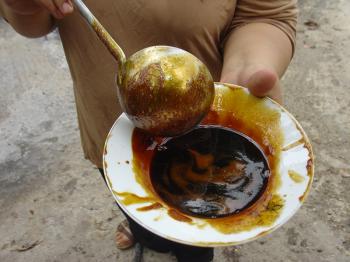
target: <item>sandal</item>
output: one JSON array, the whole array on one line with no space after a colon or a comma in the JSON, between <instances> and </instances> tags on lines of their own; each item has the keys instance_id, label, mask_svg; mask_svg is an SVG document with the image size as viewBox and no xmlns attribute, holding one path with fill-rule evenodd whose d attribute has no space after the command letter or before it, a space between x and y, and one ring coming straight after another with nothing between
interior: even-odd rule
<instances>
[{"instance_id":1,"label":"sandal","mask_svg":"<svg viewBox=\"0 0 350 262\"><path fill-rule=\"evenodd\" d=\"M123 250L131 248L133 245L134 247L135 242L134 238L130 230L128 221L125 219L118 225L115 236L115 241L117 248Z\"/></svg>"}]
</instances>

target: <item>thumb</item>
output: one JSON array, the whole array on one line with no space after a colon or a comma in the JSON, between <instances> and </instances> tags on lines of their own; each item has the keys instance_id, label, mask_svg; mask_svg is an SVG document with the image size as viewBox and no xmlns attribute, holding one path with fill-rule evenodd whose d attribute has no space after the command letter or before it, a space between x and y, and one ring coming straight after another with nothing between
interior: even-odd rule
<instances>
[{"instance_id":1,"label":"thumb","mask_svg":"<svg viewBox=\"0 0 350 262\"><path fill-rule=\"evenodd\" d=\"M278 80L278 77L276 73L268 69L262 69L257 71L250 76L247 81L246 86L250 91L253 95L260 97L266 96L269 95L272 90L275 86Z\"/></svg>"}]
</instances>

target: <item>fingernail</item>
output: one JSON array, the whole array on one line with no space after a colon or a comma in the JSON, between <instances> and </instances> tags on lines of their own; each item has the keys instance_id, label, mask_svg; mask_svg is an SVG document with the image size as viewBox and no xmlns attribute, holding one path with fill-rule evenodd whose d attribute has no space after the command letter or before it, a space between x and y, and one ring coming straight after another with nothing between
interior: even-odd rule
<instances>
[{"instance_id":1,"label":"fingernail","mask_svg":"<svg viewBox=\"0 0 350 262\"><path fill-rule=\"evenodd\" d=\"M73 11L73 7L69 4L70 3L64 2L61 7L60 9L63 14L67 14L72 12Z\"/></svg>"}]
</instances>

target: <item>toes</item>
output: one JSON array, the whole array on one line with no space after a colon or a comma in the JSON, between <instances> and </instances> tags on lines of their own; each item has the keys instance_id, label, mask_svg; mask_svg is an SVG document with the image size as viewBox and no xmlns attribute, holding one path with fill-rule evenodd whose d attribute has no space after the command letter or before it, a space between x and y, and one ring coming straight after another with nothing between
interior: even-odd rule
<instances>
[{"instance_id":1,"label":"toes","mask_svg":"<svg viewBox=\"0 0 350 262\"><path fill-rule=\"evenodd\" d=\"M123 221L118 225L117 230L115 236L115 241L117 248L122 249L126 249L132 247L134 244L134 238L131 232L128 224L127 221Z\"/></svg>"}]
</instances>

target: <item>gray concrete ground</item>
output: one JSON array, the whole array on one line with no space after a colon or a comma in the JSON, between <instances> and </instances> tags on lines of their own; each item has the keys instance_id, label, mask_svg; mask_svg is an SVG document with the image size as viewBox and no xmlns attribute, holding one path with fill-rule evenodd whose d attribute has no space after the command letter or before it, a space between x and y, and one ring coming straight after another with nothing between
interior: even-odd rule
<instances>
[{"instance_id":1,"label":"gray concrete ground","mask_svg":"<svg viewBox=\"0 0 350 262\"><path fill-rule=\"evenodd\" d=\"M26 39L14 33L4 21L0 21L0 213L0 262L23 261L131 261L133 250L119 251L114 245L114 232L118 223L124 218L113 204L113 199L96 171L88 161L84 160L81 149L71 81L58 35L54 33L44 38L34 40ZM350 261L350 151L350 99L348 95L350 84L350 17L350 2L346 0L325 1L319 0L300 0L301 11L298 32L298 41L295 58L283 81L286 107L295 115L311 138L316 156L316 175L310 196L299 212L284 226L272 234L254 242L235 247L217 248L214 261ZM175 261L174 257L145 250L144 261Z\"/></svg>"}]
</instances>

